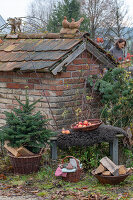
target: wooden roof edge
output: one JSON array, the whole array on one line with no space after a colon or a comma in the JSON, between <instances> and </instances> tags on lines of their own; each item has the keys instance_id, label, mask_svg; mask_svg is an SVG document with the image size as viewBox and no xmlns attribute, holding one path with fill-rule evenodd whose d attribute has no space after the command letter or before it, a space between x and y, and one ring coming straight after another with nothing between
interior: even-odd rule
<instances>
[{"instance_id":1,"label":"wooden roof edge","mask_svg":"<svg viewBox=\"0 0 133 200\"><path fill-rule=\"evenodd\" d=\"M79 45L75 50L76 51L71 52L71 54L70 54L61 62L59 64L55 63L55 65L50 68L50 72L51 71L53 75L57 75L57 73L62 71L64 67L66 67L68 65L86 49L86 44L84 41L81 45L80 43L80 47Z\"/></svg>"},{"instance_id":2,"label":"wooden roof edge","mask_svg":"<svg viewBox=\"0 0 133 200\"><path fill-rule=\"evenodd\" d=\"M7 34L0 34L0 38L2 41L5 37L6 39Z\"/></svg>"},{"instance_id":3,"label":"wooden roof edge","mask_svg":"<svg viewBox=\"0 0 133 200\"><path fill-rule=\"evenodd\" d=\"M79 32L74 34L70 34L54 33L32 33L34 34L24 33L10 34L6 34L2 36L0 36L0 38L3 37L1 38L12 39L68 39L66 38L70 39L81 38L86 34L88 33Z\"/></svg>"},{"instance_id":4,"label":"wooden roof edge","mask_svg":"<svg viewBox=\"0 0 133 200\"><path fill-rule=\"evenodd\" d=\"M107 51L104 49L91 39L89 38L87 34L84 34L84 37L93 45L98 49L104 54L106 55L104 56L107 56L115 66L118 64L109 51Z\"/></svg>"}]
</instances>

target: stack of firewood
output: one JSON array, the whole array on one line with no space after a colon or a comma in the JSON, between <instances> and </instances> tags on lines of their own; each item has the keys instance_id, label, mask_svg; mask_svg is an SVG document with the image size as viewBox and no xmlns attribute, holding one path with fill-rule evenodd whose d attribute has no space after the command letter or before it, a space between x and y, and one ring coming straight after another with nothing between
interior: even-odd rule
<instances>
[{"instance_id":1,"label":"stack of firewood","mask_svg":"<svg viewBox=\"0 0 133 200\"><path fill-rule=\"evenodd\" d=\"M8 145L9 142L7 140L4 145L4 148L9 152L16 157L25 156L31 156L35 154L33 153L24 147L23 146L18 148L14 148Z\"/></svg>"},{"instance_id":2,"label":"stack of firewood","mask_svg":"<svg viewBox=\"0 0 133 200\"><path fill-rule=\"evenodd\" d=\"M126 174L130 172L132 172L133 168L127 168L123 165L117 165L111 161L108 157L105 157L101 159L100 162L100 166L99 164L98 168L95 169L93 173L96 175L97 174L101 175L99 174L101 174L105 176L117 176Z\"/></svg>"}]
</instances>

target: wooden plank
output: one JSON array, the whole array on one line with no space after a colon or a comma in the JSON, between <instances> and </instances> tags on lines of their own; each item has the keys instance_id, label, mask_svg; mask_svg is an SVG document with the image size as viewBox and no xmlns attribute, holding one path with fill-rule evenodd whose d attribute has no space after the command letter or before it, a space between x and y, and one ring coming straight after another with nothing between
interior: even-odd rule
<instances>
[{"instance_id":1,"label":"wooden plank","mask_svg":"<svg viewBox=\"0 0 133 200\"><path fill-rule=\"evenodd\" d=\"M115 66L116 65L109 60L109 58L103 53L99 51L101 50L99 50L93 45L89 42L87 40L87 44L86 47L87 45L87 50L93 55L100 61L105 65L108 65L105 67L113 67L114 69Z\"/></svg>"},{"instance_id":2,"label":"wooden plank","mask_svg":"<svg viewBox=\"0 0 133 200\"><path fill-rule=\"evenodd\" d=\"M50 136L50 141L54 141L52 140L57 141L57 136L52 136L51 138Z\"/></svg>"},{"instance_id":3,"label":"wooden plank","mask_svg":"<svg viewBox=\"0 0 133 200\"><path fill-rule=\"evenodd\" d=\"M5 140L4 148L7 150L16 157L19 157L20 155L17 151L18 148L14 148L10 146L8 146L8 143L10 142L6 141Z\"/></svg>"},{"instance_id":4,"label":"wooden plank","mask_svg":"<svg viewBox=\"0 0 133 200\"><path fill-rule=\"evenodd\" d=\"M85 42L83 43L72 53L62 62L56 67L52 70L52 72L54 75L58 75L56 74L61 71L64 65L66 66L70 64L68 63L70 63L78 56L86 49L86 43Z\"/></svg>"},{"instance_id":5,"label":"wooden plank","mask_svg":"<svg viewBox=\"0 0 133 200\"><path fill-rule=\"evenodd\" d=\"M111 174L118 176L119 174L119 170L117 165L114 165L116 164L112 162L108 157L105 157L101 159L100 162L101 164L111 172Z\"/></svg>"},{"instance_id":6,"label":"wooden plank","mask_svg":"<svg viewBox=\"0 0 133 200\"><path fill-rule=\"evenodd\" d=\"M126 137L122 134L118 134L117 133L116 138L121 138Z\"/></svg>"},{"instance_id":7,"label":"wooden plank","mask_svg":"<svg viewBox=\"0 0 133 200\"><path fill-rule=\"evenodd\" d=\"M22 156L30 156L35 154L33 153L24 147L21 147L17 149L17 152Z\"/></svg>"},{"instance_id":8,"label":"wooden plank","mask_svg":"<svg viewBox=\"0 0 133 200\"><path fill-rule=\"evenodd\" d=\"M6 37L8 39L16 39L20 36L17 34L7 34Z\"/></svg>"}]
</instances>

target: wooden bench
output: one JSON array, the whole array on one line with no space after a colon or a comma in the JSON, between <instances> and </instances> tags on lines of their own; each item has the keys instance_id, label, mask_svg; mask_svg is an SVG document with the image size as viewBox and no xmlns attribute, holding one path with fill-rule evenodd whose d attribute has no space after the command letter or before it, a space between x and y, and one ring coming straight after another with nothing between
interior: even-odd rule
<instances>
[{"instance_id":1,"label":"wooden bench","mask_svg":"<svg viewBox=\"0 0 133 200\"><path fill-rule=\"evenodd\" d=\"M118 165L118 162L119 158L118 160L119 156L118 154L119 142L119 138L123 138L125 136L122 134L118 134L113 140L112 142L109 142L109 147L110 155L112 159L113 162L117 165ZM52 160L57 160L58 156L57 151L57 137L52 137L50 138L51 144L51 156Z\"/></svg>"}]
</instances>

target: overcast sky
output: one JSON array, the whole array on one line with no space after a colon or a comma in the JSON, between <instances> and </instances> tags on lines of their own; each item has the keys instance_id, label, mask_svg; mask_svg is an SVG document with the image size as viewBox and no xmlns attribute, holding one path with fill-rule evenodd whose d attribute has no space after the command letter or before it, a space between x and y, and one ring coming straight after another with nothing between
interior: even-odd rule
<instances>
[{"instance_id":1,"label":"overcast sky","mask_svg":"<svg viewBox=\"0 0 133 200\"><path fill-rule=\"evenodd\" d=\"M0 0L0 15L6 20L8 19L6 18L13 17L22 17L26 16L28 9L29 4L34 0Z\"/></svg>"},{"instance_id":2,"label":"overcast sky","mask_svg":"<svg viewBox=\"0 0 133 200\"><path fill-rule=\"evenodd\" d=\"M34 0L0 0L0 14L6 21L8 17L22 17L26 16L28 9L29 4ZM129 6L129 13L133 18L133 0L125 0L125 1ZM51 0L46 0L49 1Z\"/></svg>"}]
</instances>

